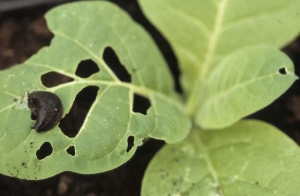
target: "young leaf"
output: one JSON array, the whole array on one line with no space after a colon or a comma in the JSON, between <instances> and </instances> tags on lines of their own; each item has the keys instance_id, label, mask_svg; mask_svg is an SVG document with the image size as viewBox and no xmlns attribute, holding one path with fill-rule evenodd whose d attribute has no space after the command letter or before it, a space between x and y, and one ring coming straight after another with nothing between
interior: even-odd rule
<instances>
[{"instance_id":1,"label":"young leaf","mask_svg":"<svg viewBox=\"0 0 300 196\"><path fill-rule=\"evenodd\" d=\"M191 0L187 3L181 0L138 0L144 12L149 19L163 34L168 40L174 49L179 61L182 73L182 80L184 89L188 94L193 90L199 88L199 82L204 81L209 75L210 71L214 69L222 58L230 53L246 46L265 45L272 46L278 48L282 47L299 34L300 13L299 15L300 0L266 0L262 1L258 0L242 0L238 1L222 0L217 1L213 0Z\"/></svg>"},{"instance_id":2,"label":"young leaf","mask_svg":"<svg viewBox=\"0 0 300 196\"><path fill-rule=\"evenodd\" d=\"M190 127L190 122L184 111L182 106L173 90L173 82L164 60L149 35L126 14L110 2L80 2L61 6L49 12L46 16L49 28L55 35L50 47L42 49L39 53L21 65L0 73L0 106L0 173L7 175L25 179L43 179L64 171L71 171L86 174L103 172L117 167L132 157L137 148L145 137L151 137L164 140L171 143L181 140L188 134ZM72 138L65 135L57 126L52 130L42 133L38 133L30 128L35 122L30 119L30 112L27 108L25 92L44 90L57 94L61 99L64 109L64 116L68 113L77 94L84 88L90 86L99 88L95 100L90 109L78 134ZM114 72L103 59L103 54L106 47L111 47L117 55L119 60L131 77L131 82L123 82ZM50 88L46 88L41 81L41 76L49 72L55 72L70 77L73 81ZM96 63L100 71L85 79L75 74L79 63L85 60L91 60ZM151 105L145 115L134 111L134 95L139 95L149 100ZM130 136L134 138L134 146L128 150L127 140ZM46 157L38 157L43 150L48 152Z\"/></svg>"},{"instance_id":3,"label":"young leaf","mask_svg":"<svg viewBox=\"0 0 300 196\"><path fill-rule=\"evenodd\" d=\"M142 196L163 195L178 195L201 196L216 195L229 196L238 195L265 196L278 195L283 196L300 195L299 185L300 179L299 175L300 171L299 165L300 155L299 147L285 135L274 127L262 122L251 120L245 120L223 130L209 131L195 129L187 139L177 144L166 145L155 157L150 164L143 179Z\"/></svg>"},{"instance_id":4,"label":"young leaf","mask_svg":"<svg viewBox=\"0 0 300 196\"><path fill-rule=\"evenodd\" d=\"M211 129L222 128L230 125L239 120L240 118L248 115L267 105L280 96L282 92L286 91L297 78L294 74L294 67L292 62L287 56L275 49L267 47L252 47L240 50L229 55L214 69L204 85L208 86L202 94L206 96L203 99L202 104L196 115L196 122L202 127L206 129L210 128Z\"/></svg>"}]
</instances>

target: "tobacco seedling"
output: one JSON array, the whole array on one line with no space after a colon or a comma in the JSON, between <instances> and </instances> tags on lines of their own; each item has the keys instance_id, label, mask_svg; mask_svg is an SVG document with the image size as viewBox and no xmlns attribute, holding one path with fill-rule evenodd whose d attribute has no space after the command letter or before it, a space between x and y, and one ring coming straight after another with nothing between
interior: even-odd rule
<instances>
[{"instance_id":1,"label":"tobacco seedling","mask_svg":"<svg viewBox=\"0 0 300 196\"><path fill-rule=\"evenodd\" d=\"M173 80L165 62L154 42L144 29L136 23L118 7L106 1L78 2L59 6L46 14L47 25L55 35L50 46L42 49L35 55L22 64L0 72L0 126L0 170L2 174L23 179L44 179L65 171L71 171L84 174L98 173L114 169L129 160L145 138L149 137L166 141L166 145L152 160L143 179L142 195L269 195L299 195L298 185L300 181L299 168L300 152L297 145L274 127L263 122L252 120L240 120L246 116L268 105L286 91L297 78L294 73L293 63L286 55L278 50L296 37L299 31L300 18L299 14L300 0L237 1L190 0L188 4L178 0L139 0L140 5L148 18L162 33L171 45L178 59L182 75L181 80L184 92L181 97L175 92ZM80 130L71 136L58 126L48 131L39 133L31 129L35 122L30 117L30 110L24 106L24 94L42 90L54 93L60 98L64 109L63 120L71 110L73 103L79 93L92 88L96 98L88 111ZM104 53L109 50L115 53L127 77L120 76L104 58ZM50 73L55 73L69 78L66 82L51 86L44 84L41 78ZM96 70L93 74L83 76L78 73L79 65L87 60L95 64ZM136 110L135 103L137 99L144 100L149 106L143 112ZM37 153L45 146L51 147L51 153L40 158ZM128 149L130 138L134 140L134 145Z\"/></svg>"}]
</instances>

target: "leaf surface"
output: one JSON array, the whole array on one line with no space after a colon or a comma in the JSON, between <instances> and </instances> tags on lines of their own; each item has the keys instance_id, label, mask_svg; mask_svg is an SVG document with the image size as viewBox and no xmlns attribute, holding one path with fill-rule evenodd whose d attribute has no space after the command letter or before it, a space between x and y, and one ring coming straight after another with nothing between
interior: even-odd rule
<instances>
[{"instance_id":1,"label":"leaf surface","mask_svg":"<svg viewBox=\"0 0 300 196\"><path fill-rule=\"evenodd\" d=\"M276 79L270 77L268 81L266 80L264 85L266 89L272 89L273 93L270 94L266 93L261 94L263 101L259 104L250 104L249 109L243 109L243 112L237 112L233 109L245 107L243 104L254 97L251 91L247 97L244 90L238 91L231 95L226 95L227 100L223 103L217 102L204 106L207 102L211 102L205 94L213 89L225 90L219 87L223 84L219 82L228 83L217 78L212 84L212 74L219 73L224 70L224 59L241 51L244 51L244 48L265 46L276 49L283 47L294 39L299 33L300 13L299 15L300 0L268 0L264 1L256 0L243 0L239 1L227 0L190 0L188 4L180 0L139 0L140 5L148 18L162 33L170 43L175 52L178 59L182 74L181 79L187 102L187 110L190 116L197 115L196 121L198 125L208 128L221 128L236 122L229 119L227 122L221 123L217 120L216 124L210 122L219 117L210 115L204 117L207 113L208 109L212 110L212 105L218 105L219 108L223 107L229 110L210 111L210 114L220 112L218 116L234 115L233 119L239 119L268 105L281 94L291 85L292 71L290 67L290 74L283 79L285 85L277 89L274 89L276 84L270 83ZM240 59L236 58L226 73L233 72L230 76L235 76L238 71L243 72L237 75L248 78L256 78L256 72L250 67L243 66L244 60L248 58L246 53L240 54ZM270 69L276 70L278 65L283 67L287 64L281 64L277 63L273 65L268 65ZM236 107L228 106L228 102L232 103L236 101ZM273 53L268 55L274 56L279 53L272 49ZM226 94L222 90L215 94ZM264 66L260 61L257 65ZM242 79L236 82L243 82L243 77ZM207 80L211 81L207 85ZM237 85L243 86L243 83Z\"/></svg>"},{"instance_id":2,"label":"leaf surface","mask_svg":"<svg viewBox=\"0 0 300 196\"><path fill-rule=\"evenodd\" d=\"M300 14L299 15L300 0L288 0L284 1L278 0L267 0L263 1L257 0L244 0L240 1L226 0L214 1L216 0L190 0L188 4L180 0L138 0L144 12L151 22L161 31L171 44L178 58L182 72L182 79L185 89L188 94L197 83L197 78L206 79L222 58L227 55L246 46L268 45L277 48L281 48L293 39L299 34L299 30Z\"/></svg>"},{"instance_id":3,"label":"leaf surface","mask_svg":"<svg viewBox=\"0 0 300 196\"><path fill-rule=\"evenodd\" d=\"M217 195L228 196L239 195L258 196L273 196L278 195L283 196L300 195L299 187L300 177L299 160L300 156L299 147L285 135L274 127L263 122L252 120L244 120L228 128L215 131L210 131L195 129L187 139L176 144L167 145L155 155L150 164L143 179L142 196L159 195L213 196Z\"/></svg>"},{"instance_id":4,"label":"leaf surface","mask_svg":"<svg viewBox=\"0 0 300 196\"><path fill-rule=\"evenodd\" d=\"M233 53L229 55L219 64L217 69L213 70L206 82L207 87L203 93L205 96L203 102L196 115L196 122L203 128L211 128L215 129L225 127L237 122L240 118L248 115L267 105L280 96L284 91L290 87L297 78L294 74L294 66L290 59L285 55L275 49L267 47L250 47Z\"/></svg>"},{"instance_id":5,"label":"leaf surface","mask_svg":"<svg viewBox=\"0 0 300 196\"><path fill-rule=\"evenodd\" d=\"M182 105L173 89L173 82L164 60L149 35L126 14L111 3L105 2L79 2L61 6L50 11L46 16L48 26L55 35L49 47L44 48L23 64L0 72L0 91L0 173L7 175L25 179L41 179L49 177L64 171L71 171L86 174L103 172L117 167L130 159L145 137L150 137L164 140L169 143L176 142L186 137L190 128L190 122L183 109ZM35 122L30 119L30 111L27 107L26 92L45 90L57 94L61 99L64 109L64 116L69 112L77 94L83 89L89 86L99 87L95 101L92 105L78 134L74 138L68 137L56 126L53 130L43 133L38 133L30 128ZM121 81L103 59L103 52L108 47L112 48L131 77L131 82ZM41 81L41 75L53 71L74 79L73 81L50 88L45 87ZM91 60L96 63L100 71L87 78L82 78L75 74L79 63L85 60ZM134 94L142 96L149 100L151 104L146 115L133 111ZM36 153L45 142L49 142L53 150L51 154L41 160L37 159ZM131 135L134 139L134 146L127 152L128 145L127 140ZM75 156L68 154L66 150L73 146L75 150Z\"/></svg>"}]
</instances>

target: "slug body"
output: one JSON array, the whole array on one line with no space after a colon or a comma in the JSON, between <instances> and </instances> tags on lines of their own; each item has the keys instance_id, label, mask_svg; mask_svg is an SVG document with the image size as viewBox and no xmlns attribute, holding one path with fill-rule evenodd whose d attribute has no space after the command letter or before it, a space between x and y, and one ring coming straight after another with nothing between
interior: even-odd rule
<instances>
[{"instance_id":1,"label":"slug body","mask_svg":"<svg viewBox=\"0 0 300 196\"><path fill-rule=\"evenodd\" d=\"M57 125L61 118L63 113L63 109L62 104L58 96L52 93L45 91L34 91L28 95L28 106L32 113L32 116L36 118L36 122L34 126L30 128L37 130L35 131L39 132L42 132L47 131L53 128Z\"/></svg>"}]
</instances>

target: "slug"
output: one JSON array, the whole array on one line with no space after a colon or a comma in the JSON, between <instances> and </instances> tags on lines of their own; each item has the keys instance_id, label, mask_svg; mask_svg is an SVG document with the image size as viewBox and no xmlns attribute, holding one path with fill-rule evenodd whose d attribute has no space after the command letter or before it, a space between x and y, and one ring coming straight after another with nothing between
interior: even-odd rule
<instances>
[{"instance_id":1,"label":"slug","mask_svg":"<svg viewBox=\"0 0 300 196\"><path fill-rule=\"evenodd\" d=\"M34 129L38 132L42 132L47 131L53 128L57 125L61 118L63 113L63 107L61 102L58 96L52 93L45 91L34 91L34 92L28 94L28 106L32 113L32 116L36 118L36 122L34 126L30 129Z\"/></svg>"}]
</instances>

